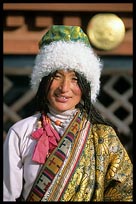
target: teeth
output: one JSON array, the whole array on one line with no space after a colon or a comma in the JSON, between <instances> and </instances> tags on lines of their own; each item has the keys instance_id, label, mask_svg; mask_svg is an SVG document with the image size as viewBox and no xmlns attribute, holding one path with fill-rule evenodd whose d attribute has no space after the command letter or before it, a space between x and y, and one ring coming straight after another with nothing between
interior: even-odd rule
<instances>
[{"instance_id":1,"label":"teeth","mask_svg":"<svg viewBox=\"0 0 136 204\"><path fill-rule=\"evenodd\" d=\"M68 99L67 97L59 95L55 95L59 98L61 98L65 100Z\"/></svg>"},{"instance_id":2,"label":"teeth","mask_svg":"<svg viewBox=\"0 0 136 204\"><path fill-rule=\"evenodd\" d=\"M64 100L66 100L66 97L60 97Z\"/></svg>"},{"instance_id":3,"label":"teeth","mask_svg":"<svg viewBox=\"0 0 136 204\"><path fill-rule=\"evenodd\" d=\"M66 99L66 97L62 96L58 96L61 98Z\"/></svg>"}]
</instances>

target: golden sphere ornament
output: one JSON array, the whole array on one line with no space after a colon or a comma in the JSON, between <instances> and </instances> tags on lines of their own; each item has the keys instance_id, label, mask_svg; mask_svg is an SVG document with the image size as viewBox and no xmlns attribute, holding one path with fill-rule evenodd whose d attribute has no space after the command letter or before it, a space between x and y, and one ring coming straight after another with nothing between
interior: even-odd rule
<instances>
[{"instance_id":1,"label":"golden sphere ornament","mask_svg":"<svg viewBox=\"0 0 136 204\"><path fill-rule=\"evenodd\" d=\"M87 33L89 37L91 44L95 47L99 49L105 50L109 50L113 49L119 45L123 40L125 36L125 26L122 20L117 15L110 13L100 13L95 15L94 15L89 22L87 29Z\"/></svg>"}]
</instances>

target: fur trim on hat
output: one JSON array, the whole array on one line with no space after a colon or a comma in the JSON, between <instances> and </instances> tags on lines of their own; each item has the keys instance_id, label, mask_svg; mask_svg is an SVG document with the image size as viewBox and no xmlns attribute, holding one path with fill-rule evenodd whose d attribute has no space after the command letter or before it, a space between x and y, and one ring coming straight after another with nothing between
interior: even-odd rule
<instances>
[{"instance_id":1,"label":"fur trim on hat","mask_svg":"<svg viewBox=\"0 0 136 204\"><path fill-rule=\"evenodd\" d=\"M73 70L83 75L87 80L90 84L91 90L91 101L94 102L96 101L96 98L99 92L100 86L100 77L102 66L102 62L101 64L100 60L95 54L92 48L91 47L87 47L84 43L80 42L76 42L70 41L67 42L63 41L55 41L46 46L41 47L40 52L37 56L35 61L35 65L31 77L31 85L33 89L37 89L42 78L50 73L55 71L59 69L63 69L67 70L68 69Z\"/></svg>"}]
</instances>

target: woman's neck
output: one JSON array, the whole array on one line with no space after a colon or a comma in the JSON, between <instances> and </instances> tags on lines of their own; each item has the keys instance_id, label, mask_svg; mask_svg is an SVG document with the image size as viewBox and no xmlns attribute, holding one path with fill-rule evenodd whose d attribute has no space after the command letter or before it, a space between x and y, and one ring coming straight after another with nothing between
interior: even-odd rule
<instances>
[{"instance_id":1,"label":"woman's neck","mask_svg":"<svg viewBox=\"0 0 136 204\"><path fill-rule=\"evenodd\" d=\"M70 123L74 116L77 112L79 110L75 109L69 110L63 112L59 112L55 110L55 109L50 106L49 107L49 112L47 114L48 117L50 118L52 126L56 129L58 133L62 136L67 127Z\"/></svg>"},{"instance_id":2,"label":"woman's neck","mask_svg":"<svg viewBox=\"0 0 136 204\"><path fill-rule=\"evenodd\" d=\"M48 106L49 110L49 115L50 115L55 118L60 120L64 120L63 121L68 119L73 118L73 117L77 111L77 109L73 109L61 112L60 112L56 110L51 106L50 105Z\"/></svg>"}]
</instances>

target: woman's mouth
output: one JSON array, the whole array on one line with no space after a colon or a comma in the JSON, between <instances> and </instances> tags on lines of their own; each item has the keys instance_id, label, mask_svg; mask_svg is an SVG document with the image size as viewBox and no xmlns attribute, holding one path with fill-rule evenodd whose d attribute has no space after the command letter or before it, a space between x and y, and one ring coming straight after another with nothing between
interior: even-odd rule
<instances>
[{"instance_id":1,"label":"woman's mouth","mask_svg":"<svg viewBox=\"0 0 136 204\"><path fill-rule=\"evenodd\" d=\"M56 97L56 101L59 102L64 103L68 101L70 97L58 95L54 96Z\"/></svg>"}]
</instances>

